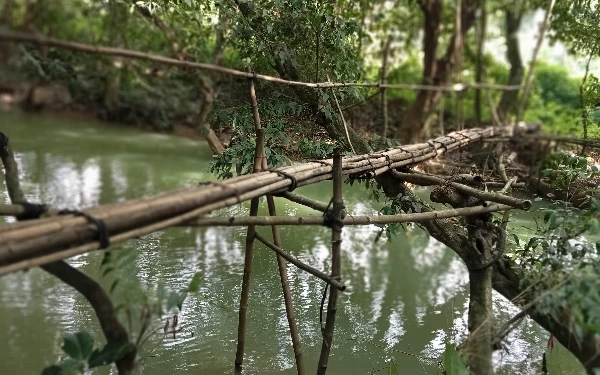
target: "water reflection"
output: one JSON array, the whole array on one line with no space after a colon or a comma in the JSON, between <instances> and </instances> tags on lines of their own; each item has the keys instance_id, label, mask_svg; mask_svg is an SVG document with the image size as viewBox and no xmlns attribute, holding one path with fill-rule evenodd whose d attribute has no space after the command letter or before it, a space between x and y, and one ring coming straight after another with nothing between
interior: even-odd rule
<instances>
[{"instance_id":1,"label":"water reflection","mask_svg":"<svg viewBox=\"0 0 600 375\"><path fill-rule=\"evenodd\" d=\"M439 373L434 362L422 364L414 357L394 351L400 350L436 359L447 341L460 342L466 331L468 297L465 288L468 279L463 265L454 254L418 228L410 226L391 241L374 242L377 227L347 227L343 234L343 276L349 290L341 295L329 374L361 374L384 367L387 360L393 357L405 374ZM100 269L102 253L90 253L71 259L70 263L96 278L109 290L115 278L121 280L112 295L116 304L141 302L142 291L151 296L162 282L171 289L183 289L197 271L202 275L200 291L189 296L179 317L184 330L174 338L151 337L145 348L143 374L195 373L231 374L237 331L237 310L243 270L245 228L172 228L115 247L120 264L118 271L103 277ZM62 208L77 208L124 200L196 183L207 178L210 152L205 145L175 138L103 126L11 115L0 118L1 129L11 137L22 169L23 186L29 199ZM38 269L0 279L0 330L5 334L0 346L0 373L13 374L39 373L43 367L63 358L60 348L62 335L80 330L91 330L98 341L104 341L93 313L78 293ZM275 255L263 246L257 246L252 273L245 374L293 373L294 359L288 331ZM321 331L318 314L324 286L323 282L293 267L287 267L308 372L315 369L321 345ZM324 227L281 227L283 247L302 261L329 273L330 231ZM534 324L527 322L522 329L511 334L510 354L496 357L506 373L537 373L536 367L521 364L541 356L547 336ZM368 200L360 187L346 186L344 192L346 204L354 214L372 214L381 207ZM299 189L299 193L324 202L330 199L331 183L324 183ZM311 210L276 198L279 214L300 215L316 214ZM497 309L504 318L515 313L515 309L496 297ZM226 216L247 214L248 203L221 211ZM569 364L573 362L560 356L554 363ZM270 228L259 228L262 234L270 236ZM109 369L100 369L94 374L108 374ZM1 190L4 202L8 202L7 193ZM160 329L162 322L156 320L154 328ZM267 212L263 201L260 213ZM135 320L131 328L137 333Z\"/></svg>"}]
</instances>

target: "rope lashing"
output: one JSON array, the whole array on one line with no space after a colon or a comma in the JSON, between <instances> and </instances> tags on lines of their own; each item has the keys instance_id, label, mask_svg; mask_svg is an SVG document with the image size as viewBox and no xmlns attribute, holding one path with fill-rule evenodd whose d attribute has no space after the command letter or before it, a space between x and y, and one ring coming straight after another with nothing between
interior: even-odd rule
<instances>
[{"instance_id":1,"label":"rope lashing","mask_svg":"<svg viewBox=\"0 0 600 375\"><path fill-rule=\"evenodd\" d=\"M329 227L332 231L341 233L344 226L344 223L341 217L342 211L346 209L343 203L338 205L334 204L332 209L330 211L333 201L333 197L329 203L326 210L323 215L324 221L323 225Z\"/></svg>"},{"instance_id":2,"label":"rope lashing","mask_svg":"<svg viewBox=\"0 0 600 375\"><path fill-rule=\"evenodd\" d=\"M46 212L46 205L42 204L24 202L19 204L23 207L23 213L16 216L16 219L20 221L23 220L37 219Z\"/></svg>"},{"instance_id":3,"label":"rope lashing","mask_svg":"<svg viewBox=\"0 0 600 375\"><path fill-rule=\"evenodd\" d=\"M89 223L96 225L98 232L98 240L100 244L99 249L103 249L110 246L110 237L106 226L103 220L94 217L87 213L77 210L73 210L65 209L58 212L59 215L67 215L72 214L72 215L85 217Z\"/></svg>"},{"instance_id":4,"label":"rope lashing","mask_svg":"<svg viewBox=\"0 0 600 375\"><path fill-rule=\"evenodd\" d=\"M291 182L290 189L289 187L288 192L290 192L294 191L297 187L297 181L296 177L291 174L288 173L280 170L274 169L268 169L265 171L276 173L285 178L289 179Z\"/></svg>"}]
</instances>

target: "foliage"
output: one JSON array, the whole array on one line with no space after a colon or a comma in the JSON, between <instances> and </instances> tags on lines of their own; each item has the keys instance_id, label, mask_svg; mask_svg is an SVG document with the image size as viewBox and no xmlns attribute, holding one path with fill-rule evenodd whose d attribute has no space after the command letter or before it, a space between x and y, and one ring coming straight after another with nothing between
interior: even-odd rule
<instances>
[{"instance_id":1,"label":"foliage","mask_svg":"<svg viewBox=\"0 0 600 375\"><path fill-rule=\"evenodd\" d=\"M232 145L221 155L215 156L211 164L211 172L215 174L220 178L229 178L233 176L231 169L235 166L235 174L239 175L251 172L253 166L256 141L252 111L248 106L234 108L229 114L222 110L219 116L221 121L226 122L231 119ZM293 101L260 101L259 109L261 124L265 131L265 153L269 167L276 167L292 163L284 154L284 148L289 142L290 138L286 133L287 120L301 115L304 110L303 106Z\"/></svg>"},{"instance_id":2,"label":"foliage","mask_svg":"<svg viewBox=\"0 0 600 375\"><path fill-rule=\"evenodd\" d=\"M335 143L328 140L310 139L305 137L301 141L298 146L298 150L301 156L302 156L306 159L325 159L329 157L333 154L334 148Z\"/></svg>"},{"instance_id":3,"label":"foliage","mask_svg":"<svg viewBox=\"0 0 600 375\"><path fill-rule=\"evenodd\" d=\"M94 349L94 338L87 332L84 331L64 336L62 348L69 358L56 365L49 366L43 370L42 375L77 375L86 373L90 369L100 366L109 364L119 360L125 356L133 350L133 345L128 342L115 343L113 342L107 344L101 349Z\"/></svg>"},{"instance_id":4,"label":"foliage","mask_svg":"<svg viewBox=\"0 0 600 375\"><path fill-rule=\"evenodd\" d=\"M578 181L581 183L592 181L600 176L599 170L595 165L589 166L587 158L582 156L574 155L568 152L563 151L553 153L546 159L542 165L542 176L550 178L551 186L556 188L569 190L574 182Z\"/></svg>"},{"instance_id":5,"label":"foliage","mask_svg":"<svg viewBox=\"0 0 600 375\"><path fill-rule=\"evenodd\" d=\"M553 102L563 108L575 109L580 108L580 104L579 90L580 80L571 78L566 68L560 65L554 65L541 61L536 64L533 84L538 91L541 98L545 104Z\"/></svg>"},{"instance_id":6,"label":"foliage","mask_svg":"<svg viewBox=\"0 0 600 375\"><path fill-rule=\"evenodd\" d=\"M600 270L600 241L595 244L585 240L582 235L586 233L593 235L600 233L600 200L590 196L590 208L575 208L567 202L558 201L540 210L543 214L543 223L539 224L534 235L523 243L515 234L512 238L515 246L512 257L518 260L529 271L522 279L523 286L535 297L539 299L535 307L540 313L547 314L561 321L568 321L578 339L583 339L584 334L600 332L600 295L596 292L600 286L596 275ZM579 181L591 181L598 177L598 169L587 166L587 159L566 153L555 153L545 163L543 173L550 178L551 185L556 188L568 190ZM564 317L564 311L568 305L570 316Z\"/></svg>"},{"instance_id":7,"label":"foliage","mask_svg":"<svg viewBox=\"0 0 600 375\"><path fill-rule=\"evenodd\" d=\"M149 331L153 316L159 318L172 313L178 314L183 309L183 304L189 293L194 293L198 291L202 282L201 273L196 273L191 279L187 287L178 291L166 289L162 281L158 283L156 290L152 292L141 290L136 280L127 277L132 274L126 270L133 265L137 255L132 251L122 251L115 253L106 250L101 265L102 276L106 278L112 275L110 293L114 299L119 286L127 285L121 289L125 297L124 301L115 307L115 311L124 313L123 317L130 321L132 316L140 316L138 332L129 332L130 337L135 338L135 342L120 342L110 341L101 348L94 349L94 337L89 333L84 331L66 335L63 339L62 351L69 357L58 364L44 368L43 375L78 375L87 373L89 369L112 364L125 356L135 349L139 352L148 340L156 331ZM178 327L175 319L172 326L166 328L174 330ZM130 329L135 329L130 324Z\"/></svg>"},{"instance_id":8,"label":"foliage","mask_svg":"<svg viewBox=\"0 0 600 375\"><path fill-rule=\"evenodd\" d=\"M469 373L464 362L458 351L450 344L446 344L446 346L443 358L443 362L445 374L450 375L465 375Z\"/></svg>"}]
</instances>

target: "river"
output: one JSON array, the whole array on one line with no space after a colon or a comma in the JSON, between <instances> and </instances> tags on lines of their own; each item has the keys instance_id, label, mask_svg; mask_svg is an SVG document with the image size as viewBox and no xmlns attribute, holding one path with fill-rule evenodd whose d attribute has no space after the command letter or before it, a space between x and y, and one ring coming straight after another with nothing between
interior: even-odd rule
<instances>
[{"instance_id":1,"label":"river","mask_svg":"<svg viewBox=\"0 0 600 375\"><path fill-rule=\"evenodd\" d=\"M387 374L387 362L393 359L402 374L438 374L442 371L435 365L447 342L459 343L467 332L468 276L464 265L454 253L416 227L409 227L389 241L374 242L378 227L346 227L343 232L342 275L348 289L339 299L334 341L328 374L366 374L375 369ZM149 375L184 374L232 374L235 355L239 298L243 269L245 228L173 228L113 247L123 266L103 277L101 251L70 258L69 263L94 278L108 289L116 278L120 280L112 295L114 302L132 307L134 330L144 296L155 296L159 283L173 289L183 289L197 271L203 280L199 291L188 296L178 317L183 331L163 339L163 319L155 318L151 329L159 330L144 344L141 373ZM209 170L211 151L204 142L86 121L28 114L0 114L0 130L9 136L21 168L22 184L29 201L46 203L58 208L81 208L129 199L214 179ZM44 367L66 358L61 349L63 335L83 330L90 331L100 346L104 341L93 311L79 294L38 268L0 278L0 374L39 374ZM294 360L274 253L262 246L256 247L252 276L244 374L294 374ZM318 308L325 283L291 266L288 270L307 371L314 373L321 345ZM549 334L528 319L509 338L506 352L494 354L499 374L538 374ZM324 227L285 227L280 229L284 248L299 259L327 272L329 268L330 231ZM369 200L362 186L344 186L344 201L352 214L374 214L382 205ZM561 346L548 353L548 367L551 374L582 373L579 363ZM330 181L297 189L299 193L327 203L332 193ZM276 198L279 215L317 215L313 210ZM535 212L517 215L508 229L520 233L534 221ZM499 318L505 319L518 310L496 294L495 305ZM247 215L249 203L217 213L223 215ZM109 368L94 369L91 374L110 374ZM7 204L9 199L2 183L0 193ZM266 213L266 202L261 202L261 213ZM260 228L261 233L270 234L268 228ZM427 359L420 362L414 354Z\"/></svg>"}]
</instances>

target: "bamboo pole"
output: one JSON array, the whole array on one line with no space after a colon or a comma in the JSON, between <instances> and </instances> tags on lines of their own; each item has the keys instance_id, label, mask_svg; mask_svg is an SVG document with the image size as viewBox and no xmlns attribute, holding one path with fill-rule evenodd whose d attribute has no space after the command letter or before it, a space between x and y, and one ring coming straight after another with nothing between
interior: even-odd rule
<instances>
[{"instance_id":1,"label":"bamboo pole","mask_svg":"<svg viewBox=\"0 0 600 375\"><path fill-rule=\"evenodd\" d=\"M285 258L278 253L276 257L284 301L285 308L293 347L296 366L298 375L302 375L305 373L303 359L302 348L293 307L293 303L287 273L287 266ZM257 100L253 81L251 81L250 88L250 93L254 116L255 130L262 130L258 109ZM274 199L271 194L267 194L266 197L268 207L269 215L273 216L277 215ZM256 155L262 156L262 169L268 169L263 139L261 147L256 149ZM281 247L281 241L279 231L276 225L271 225L274 246Z\"/></svg>"},{"instance_id":2,"label":"bamboo pole","mask_svg":"<svg viewBox=\"0 0 600 375\"><path fill-rule=\"evenodd\" d=\"M336 279L334 279L330 276L319 270L298 260L290 254L286 253L284 249L270 242L264 237L257 232L255 235L255 238L269 248L276 252L280 256L298 268L311 274L324 281L330 285L342 291L346 290L346 286Z\"/></svg>"},{"instance_id":3,"label":"bamboo pole","mask_svg":"<svg viewBox=\"0 0 600 375\"><path fill-rule=\"evenodd\" d=\"M328 206L321 202L316 201L300 195L288 192L282 193L277 195L293 202L313 209L317 211L324 212L328 211Z\"/></svg>"},{"instance_id":4,"label":"bamboo pole","mask_svg":"<svg viewBox=\"0 0 600 375\"><path fill-rule=\"evenodd\" d=\"M235 362L235 368L241 368L243 362L246 337L246 326L251 274L252 270L253 252L253 244L256 232L255 225L249 225L247 230L245 252L243 279L241 292L239 313L238 332L238 339ZM250 88L251 104L254 122L256 126L256 145L254 157L254 165L253 172L257 173L261 171L264 163L263 152L265 143L264 130L260 126L260 117L255 94L254 81L250 79ZM250 211L249 215L252 217L258 214L259 197L255 197L251 201Z\"/></svg>"},{"instance_id":5,"label":"bamboo pole","mask_svg":"<svg viewBox=\"0 0 600 375\"><path fill-rule=\"evenodd\" d=\"M303 360L303 356L301 343L294 312L292 299L289 282L287 274L287 266L286 259L281 254L277 252L277 261L284 300L287 318L291 336L297 370L298 375L301 375L305 373ZM276 225L271 225L272 230L273 244L281 249L281 240L278 228ZM276 216L277 214L273 196L268 193L266 197L270 216Z\"/></svg>"},{"instance_id":6,"label":"bamboo pole","mask_svg":"<svg viewBox=\"0 0 600 375\"><path fill-rule=\"evenodd\" d=\"M399 223L418 222L433 220L467 216L507 210L514 207L502 204L491 204L486 206L478 206L427 212L404 214L369 216L359 216L349 215L342 219L345 226L380 225ZM325 219L321 216L256 216L252 217L215 217L199 218L182 224L182 226L201 227L212 227L219 226L223 227L246 226L250 225L263 226L279 225L302 226L306 226L325 225Z\"/></svg>"},{"instance_id":7,"label":"bamboo pole","mask_svg":"<svg viewBox=\"0 0 600 375\"><path fill-rule=\"evenodd\" d=\"M123 242L130 239L133 239L174 226L180 225L192 219L213 211L217 209L237 204L240 201L234 197L208 205L174 217L166 219L162 221L138 228L110 237L110 243L115 244ZM31 268L55 261L67 258L96 250L100 246L99 242L93 240L79 246L46 254L37 255L33 258L10 262L5 265L0 265L0 276L10 273ZM254 195L259 196L263 195L270 191L276 191L284 186L284 180L254 191L241 196L242 201L251 199Z\"/></svg>"},{"instance_id":8,"label":"bamboo pole","mask_svg":"<svg viewBox=\"0 0 600 375\"><path fill-rule=\"evenodd\" d=\"M323 333L323 340L319 362L317 370L317 375L325 375L327 369L329 357L333 340L336 313L337 311L337 304L338 290L335 288L330 288L329 295L326 323ZM341 220L340 213L344 206L342 196L342 161L339 148L336 148L333 161L334 162L333 185L333 211L336 215L334 220ZM331 277L335 279L339 279L341 275L341 243L342 239L341 234L342 228L337 226L338 224L334 222L332 226L332 256Z\"/></svg>"},{"instance_id":9,"label":"bamboo pole","mask_svg":"<svg viewBox=\"0 0 600 375\"><path fill-rule=\"evenodd\" d=\"M379 82L364 83L356 82L326 82L312 83L287 80L276 77L240 71L213 64L185 61L149 53L118 48L91 45L68 41L37 34L9 31L1 31L0 36L0 42L8 42L31 43L44 46L51 46L73 50L81 52L128 58L149 61L167 65L214 71L235 76L259 79L265 81L288 85L315 88L348 87L384 87L392 89L425 90L451 92L462 91L468 88L485 88L493 90L513 91L521 89L521 85L501 85L482 83L460 83L448 86L409 84L387 84L383 85Z\"/></svg>"},{"instance_id":10,"label":"bamboo pole","mask_svg":"<svg viewBox=\"0 0 600 375\"><path fill-rule=\"evenodd\" d=\"M524 200L511 197L500 193L490 192L486 192L470 187L466 185L446 180L446 179L415 173L403 173L396 171L391 172L394 177L407 182L416 184L418 185L422 183L431 183L439 185L447 185L451 186L462 193L476 197L484 201L491 201L497 203L508 205L512 207L524 210L529 210L532 204L530 200Z\"/></svg>"}]
</instances>

